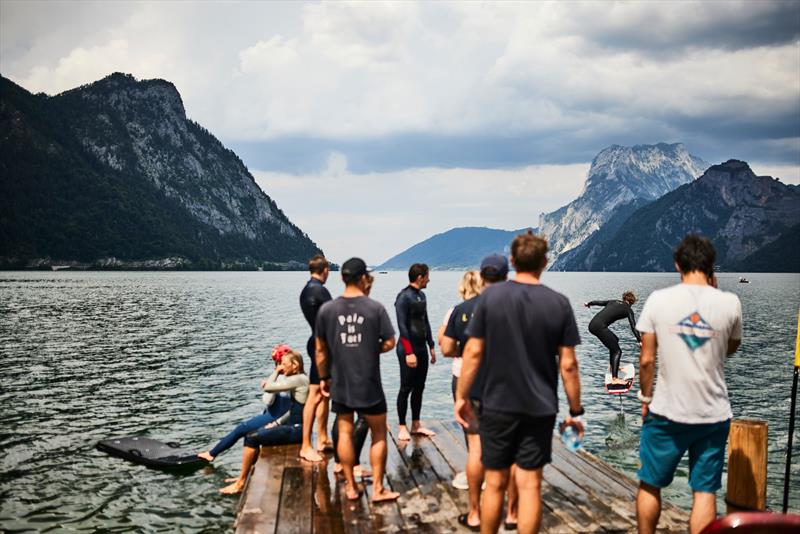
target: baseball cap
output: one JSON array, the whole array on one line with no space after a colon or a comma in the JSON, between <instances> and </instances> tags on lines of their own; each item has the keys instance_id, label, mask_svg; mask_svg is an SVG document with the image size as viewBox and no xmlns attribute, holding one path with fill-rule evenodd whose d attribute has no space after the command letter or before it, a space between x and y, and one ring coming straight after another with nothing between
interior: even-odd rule
<instances>
[{"instance_id":1,"label":"baseball cap","mask_svg":"<svg viewBox=\"0 0 800 534\"><path fill-rule=\"evenodd\" d=\"M343 279L348 280L355 280L368 273L369 271L365 262L361 258L354 257L344 262L340 269Z\"/></svg>"},{"instance_id":2,"label":"baseball cap","mask_svg":"<svg viewBox=\"0 0 800 534\"><path fill-rule=\"evenodd\" d=\"M506 257L498 254L494 254L486 257L481 261L480 270L481 274L500 277L507 275L509 271L509 265Z\"/></svg>"}]
</instances>

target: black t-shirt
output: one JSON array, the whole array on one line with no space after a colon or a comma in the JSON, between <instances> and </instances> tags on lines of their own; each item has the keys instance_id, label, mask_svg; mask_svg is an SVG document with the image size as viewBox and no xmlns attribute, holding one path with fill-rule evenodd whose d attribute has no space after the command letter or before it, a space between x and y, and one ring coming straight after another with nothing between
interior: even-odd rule
<instances>
[{"instance_id":1,"label":"black t-shirt","mask_svg":"<svg viewBox=\"0 0 800 534\"><path fill-rule=\"evenodd\" d=\"M329 366L331 377L331 399L352 408L365 408L373 406L385 400L381 381L379 357L381 344L394 336L394 330L386 310L380 303L365 296L351 298L339 297L323 305L317 316L315 333L328 345Z\"/></svg>"},{"instance_id":2,"label":"black t-shirt","mask_svg":"<svg viewBox=\"0 0 800 534\"><path fill-rule=\"evenodd\" d=\"M444 335L452 339L456 339L459 357L462 355L464 347L469 339L466 331L480 297L477 296L460 303L454 307L447 324ZM486 359L483 358L476 376L470 390L470 399L480 400L480 396L482 392L485 380L485 375Z\"/></svg>"},{"instance_id":3,"label":"black t-shirt","mask_svg":"<svg viewBox=\"0 0 800 534\"><path fill-rule=\"evenodd\" d=\"M300 304L303 314L312 330L312 337L314 334L315 324L318 311L323 304L331 300L332 298L329 292L324 286L320 280L312 277L307 283L300 295Z\"/></svg>"},{"instance_id":4,"label":"black t-shirt","mask_svg":"<svg viewBox=\"0 0 800 534\"><path fill-rule=\"evenodd\" d=\"M491 410L535 416L548 416L558 414L558 346L574 346L581 343L573 311L567 298L544 285L523 284L513 281L495 283L484 290L476 306L466 332L468 337L484 338L485 382L481 396L482 405Z\"/></svg>"}]
</instances>

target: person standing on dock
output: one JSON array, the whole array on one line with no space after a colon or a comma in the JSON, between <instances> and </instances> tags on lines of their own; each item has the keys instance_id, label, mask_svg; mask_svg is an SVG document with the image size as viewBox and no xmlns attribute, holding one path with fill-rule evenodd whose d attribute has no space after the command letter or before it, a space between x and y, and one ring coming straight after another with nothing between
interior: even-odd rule
<instances>
[{"instance_id":1,"label":"person standing on dock","mask_svg":"<svg viewBox=\"0 0 800 534\"><path fill-rule=\"evenodd\" d=\"M400 369L400 386L397 398L397 408L399 424L398 439L402 441L410 440L412 433L432 437L436 433L422 426L420 420L421 414L422 398L428 371L428 351L430 355L430 363L435 365L436 359L435 346L428 316L426 298L422 290L426 288L430 279L428 265L415 262L408 270L409 285L398 293L395 303L398 327L400 335L397 351ZM406 423L409 395L411 399L412 422L410 434Z\"/></svg>"},{"instance_id":2,"label":"person standing on dock","mask_svg":"<svg viewBox=\"0 0 800 534\"><path fill-rule=\"evenodd\" d=\"M693 492L693 502L689 525L690 533L699 533L716 518L716 491L720 489L726 446L732 414L724 374L725 361L740 345L742 334L741 304L737 295L717 289L714 268L716 254L712 243L702 236L691 234L685 237L674 251L673 258L681 279L681 284L652 292L645 304L636 328L643 334L640 358L640 399L643 419L640 448L639 490L637 496L637 517L639 533L655 533L661 510L661 489L671 483L678 464L685 452L689 451L689 484ZM660 360L655 390L653 384L657 353Z\"/></svg>"},{"instance_id":3,"label":"person standing on dock","mask_svg":"<svg viewBox=\"0 0 800 534\"><path fill-rule=\"evenodd\" d=\"M454 372L458 363L458 376L462 367L461 356L468 341L466 331L484 287L506 280L509 272L508 262L505 256L494 254L484 258L481 263L479 272L475 274L479 277L480 286L472 290L473 297L467 299L453 308L440 341L440 346L443 356L454 358ZM479 527L481 515L480 510L480 499L484 477L484 468L481 462L481 451L478 419L474 418L464 430L468 454L466 468L469 508L469 512L458 517L459 523L471 529ZM516 510L517 506L515 479L515 467L511 467L508 489L508 505L504 524L507 531L517 524ZM484 381L484 371L480 368L470 390L469 400L476 415L480 412L480 398ZM455 401L458 379L454 376L452 389ZM465 283L466 275L459 288ZM485 358L481 365L485 367Z\"/></svg>"},{"instance_id":4,"label":"person standing on dock","mask_svg":"<svg viewBox=\"0 0 800 534\"><path fill-rule=\"evenodd\" d=\"M635 326L636 322L632 307L637 300L635 294L631 291L625 291L622 296L622 300L591 301L583 305L588 308L595 306L603 306L602 310L593 317L589 324L589 331L602 342L609 351L610 370L613 384L626 384L627 381L618 377L622 351L619 345L619 339L608 327L619 320L627 318L631 329L637 341L641 346L641 337Z\"/></svg>"},{"instance_id":5,"label":"person standing on dock","mask_svg":"<svg viewBox=\"0 0 800 534\"><path fill-rule=\"evenodd\" d=\"M387 456L387 407L380 374L380 354L390 351L395 345L395 333L385 308L378 302L365 295L364 291L369 281L366 263L359 258L351 258L342 265L341 274L346 287L342 296L323 305L318 314L316 326L316 356L322 395L331 398L332 409L337 415L338 437L337 452L347 481L346 496L349 500L357 500L361 493L355 482L354 413L358 412L367 422L371 435L370 457L373 473L372 502L396 500L400 494L383 487L383 481Z\"/></svg>"},{"instance_id":6,"label":"person standing on dock","mask_svg":"<svg viewBox=\"0 0 800 534\"><path fill-rule=\"evenodd\" d=\"M540 279L547 262L547 241L529 231L516 237L511 244L511 257L516 273L514 280L494 284L483 291L467 328L468 343L464 349L461 375L458 382L455 416L465 428L474 415L470 398L470 390L484 360L479 431L486 486L481 503L481 533L494 533L498 531L511 465L516 464L516 486L518 493L517 525L520 532L526 534L539 532L542 511L541 490L543 466L551 461L553 431L558 408L557 384L560 369L569 406L569 415L564 421L582 435L583 431L579 370L574 348L580 340L572 308L566 297L541 284Z\"/></svg>"},{"instance_id":7,"label":"person standing on dock","mask_svg":"<svg viewBox=\"0 0 800 534\"><path fill-rule=\"evenodd\" d=\"M330 270L329 262L321 255L316 255L309 260L308 264L311 277L300 294L300 304L303 314L311 329L311 335L308 340L306 348L310 361L310 368L309 372L310 386L308 399L305 405L303 416L303 438L299 457L308 461L317 462L324 460L320 453L326 449L332 447L332 443L328 437L328 401L319 393L319 375L316 365L315 328L317 314L322 305L332 299L330 293L324 286L328 278ZM313 425L315 418L317 422L317 434L318 446L316 450L313 446L312 439Z\"/></svg>"}]
</instances>

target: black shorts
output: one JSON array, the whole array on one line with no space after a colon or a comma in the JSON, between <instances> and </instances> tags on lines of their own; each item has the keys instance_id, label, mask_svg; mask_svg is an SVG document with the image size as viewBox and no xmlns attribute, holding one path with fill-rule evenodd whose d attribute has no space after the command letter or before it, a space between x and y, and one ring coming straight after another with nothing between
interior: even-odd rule
<instances>
[{"instance_id":1,"label":"black shorts","mask_svg":"<svg viewBox=\"0 0 800 534\"><path fill-rule=\"evenodd\" d=\"M310 358L310 365L308 374L309 380L310 385L320 385L320 380L319 375L316 364L315 357L316 352L315 337L311 336L307 343L307 352Z\"/></svg>"},{"instance_id":2,"label":"black shorts","mask_svg":"<svg viewBox=\"0 0 800 534\"><path fill-rule=\"evenodd\" d=\"M331 400L331 411L337 414L342 415L351 414L355 412L361 415L379 415L387 413L387 407L385 399L384 400L372 406L364 408L353 408L341 403Z\"/></svg>"},{"instance_id":3,"label":"black shorts","mask_svg":"<svg viewBox=\"0 0 800 534\"><path fill-rule=\"evenodd\" d=\"M516 463L519 468L531 470L539 468L551 462L553 432L556 416L535 417L522 414L494 411L484 407L481 412L480 419L481 461L486 469L505 469Z\"/></svg>"}]
</instances>

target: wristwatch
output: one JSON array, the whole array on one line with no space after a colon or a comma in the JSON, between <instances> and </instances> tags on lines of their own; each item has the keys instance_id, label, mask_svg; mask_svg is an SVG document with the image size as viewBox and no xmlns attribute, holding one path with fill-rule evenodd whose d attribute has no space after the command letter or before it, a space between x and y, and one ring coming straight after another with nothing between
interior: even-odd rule
<instances>
[{"instance_id":1,"label":"wristwatch","mask_svg":"<svg viewBox=\"0 0 800 534\"><path fill-rule=\"evenodd\" d=\"M585 411L583 406L579 406L581 407L576 411L573 411L570 407L569 413L570 417L578 417L584 415Z\"/></svg>"},{"instance_id":2,"label":"wristwatch","mask_svg":"<svg viewBox=\"0 0 800 534\"><path fill-rule=\"evenodd\" d=\"M637 393L637 397L641 402L645 404L649 404L651 403L653 399L652 397L648 397L643 394L641 390L640 389Z\"/></svg>"}]
</instances>

